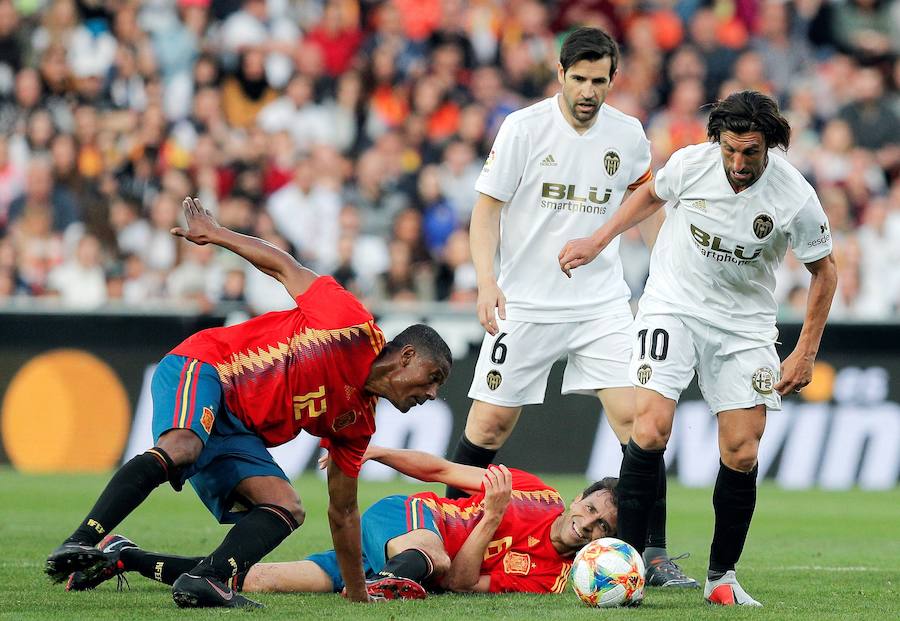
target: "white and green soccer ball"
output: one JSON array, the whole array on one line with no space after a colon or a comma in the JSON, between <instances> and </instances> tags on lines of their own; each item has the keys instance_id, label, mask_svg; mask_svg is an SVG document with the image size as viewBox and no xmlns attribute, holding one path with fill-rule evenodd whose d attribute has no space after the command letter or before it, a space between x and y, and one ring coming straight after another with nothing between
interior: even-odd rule
<instances>
[{"instance_id":1,"label":"white and green soccer ball","mask_svg":"<svg viewBox=\"0 0 900 621\"><path fill-rule=\"evenodd\" d=\"M576 594L588 606L602 608L637 605L643 600L645 581L644 577L645 569L641 556L632 546L618 539L609 537L592 541L579 551L574 559L570 574L570 581Z\"/></svg>"}]
</instances>

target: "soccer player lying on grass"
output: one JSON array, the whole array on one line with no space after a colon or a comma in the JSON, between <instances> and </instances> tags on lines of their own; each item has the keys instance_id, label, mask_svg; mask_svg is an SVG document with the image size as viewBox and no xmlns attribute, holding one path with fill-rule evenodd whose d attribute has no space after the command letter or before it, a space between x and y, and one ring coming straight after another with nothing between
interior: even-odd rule
<instances>
[{"instance_id":1,"label":"soccer player lying on grass","mask_svg":"<svg viewBox=\"0 0 900 621\"><path fill-rule=\"evenodd\" d=\"M617 522L616 478L606 478L588 487L567 507L559 493L532 474L500 465L484 468L462 465L422 452L369 446L365 455L421 481L443 483L471 492L473 496L457 499L442 498L430 491L407 496L389 496L375 503L362 516L363 559L369 580L369 594L387 599L424 599L427 590L438 591L497 593L507 592L558 593L565 587L572 556L589 541L615 534ZM231 588L248 592L340 592L344 587L333 550L312 555L302 561L257 564L230 580ZM105 570L89 576L76 573L69 579L70 590L86 590L126 571L136 571L149 578L168 583L197 563L198 559L156 554L139 549L132 542L118 535L110 535L104 544Z\"/></svg>"},{"instance_id":2,"label":"soccer player lying on grass","mask_svg":"<svg viewBox=\"0 0 900 621\"><path fill-rule=\"evenodd\" d=\"M293 257L262 240L222 228L195 198L184 199L185 228L174 228L171 233L199 245L211 243L232 251L282 283L297 305L288 311L268 313L233 326L199 331L162 358L152 378L154 447L127 462L116 473L80 525L47 559L45 572L59 582L74 572L103 573L105 557L96 545L148 497L155 488L167 481L178 491L188 479L202 501L221 523L236 523L217 549L173 577L173 598L179 606L253 607L258 604L232 592L225 582L259 561L303 522L305 515L294 488L266 449L287 442L304 430L321 438L332 459L328 468L329 520L338 563L352 601L369 601L362 563L356 478L374 428L376 399L383 396L402 412L433 398L449 374L452 358L446 343L427 325L410 326L388 343L367 309L330 276L320 276L298 264Z\"/></svg>"}]
</instances>

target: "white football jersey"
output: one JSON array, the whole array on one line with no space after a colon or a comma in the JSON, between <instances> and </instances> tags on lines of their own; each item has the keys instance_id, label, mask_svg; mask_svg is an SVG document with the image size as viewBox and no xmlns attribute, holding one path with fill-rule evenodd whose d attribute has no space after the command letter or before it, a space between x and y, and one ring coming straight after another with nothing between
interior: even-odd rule
<instances>
[{"instance_id":1,"label":"white football jersey","mask_svg":"<svg viewBox=\"0 0 900 621\"><path fill-rule=\"evenodd\" d=\"M766 168L758 180L743 192L735 193L727 179L719 144L706 143L677 150L656 176L655 193L671 204L652 253L649 278L639 306L643 310L664 308L668 312L689 314L727 331L756 334L761 340L774 341L777 304L774 294L776 272L789 246L799 261L809 264L831 253L832 245L828 221L814 190L797 169L776 153L770 150Z\"/></svg>"},{"instance_id":2,"label":"white football jersey","mask_svg":"<svg viewBox=\"0 0 900 621\"><path fill-rule=\"evenodd\" d=\"M581 135L563 117L557 95L508 115L502 125L474 189L503 202L500 224L500 267L498 283L507 300L507 319L540 323L580 321L602 316L631 297L624 280L617 239L591 263L574 270L570 280L559 269L558 254L570 239L589 236L603 225L619 207L625 191L651 179L649 143L638 120L604 104L591 128Z\"/></svg>"}]
</instances>

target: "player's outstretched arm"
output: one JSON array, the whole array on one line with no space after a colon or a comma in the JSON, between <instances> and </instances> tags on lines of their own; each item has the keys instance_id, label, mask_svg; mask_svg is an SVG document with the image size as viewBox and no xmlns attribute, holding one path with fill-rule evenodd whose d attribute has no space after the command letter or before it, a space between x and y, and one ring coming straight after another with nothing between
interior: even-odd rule
<instances>
[{"instance_id":1,"label":"player's outstretched arm","mask_svg":"<svg viewBox=\"0 0 900 621\"><path fill-rule=\"evenodd\" d=\"M369 601L365 583L365 577L362 562L360 518L357 499L357 480L346 475L332 462L327 466L329 497L328 517L334 548L341 574L346 587L346 597L352 601L363 602Z\"/></svg>"},{"instance_id":2,"label":"player's outstretched arm","mask_svg":"<svg viewBox=\"0 0 900 621\"><path fill-rule=\"evenodd\" d=\"M490 584L490 577L481 575L481 566L485 553L499 526L511 498L512 488L512 475L505 465L491 466L485 470L483 481L485 492L483 517L469 535L452 561L450 569L442 580L442 587L455 592L488 592Z\"/></svg>"},{"instance_id":3,"label":"player's outstretched arm","mask_svg":"<svg viewBox=\"0 0 900 621\"><path fill-rule=\"evenodd\" d=\"M504 202L485 194L479 194L471 216L470 225L470 250L476 273L478 292L476 308L479 321L488 333L495 336L499 330L496 317L506 318L505 297L498 285L494 269L494 262L500 240L500 216Z\"/></svg>"},{"instance_id":4,"label":"player's outstretched arm","mask_svg":"<svg viewBox=\"0 0 900 621\"><path fill-rule=\"evenodd\" d=\"M599 229L592 236L571 240L564 245L558 256L560 268L567 276L571 278L571 270L591 262L615 237L636 224L646 219L656 212L665 202L655 194L652 183L644 183L633 192L622 204L613 216Z\"/></svg>"},{"instance_id":5,"label":"player's outstretched arm","mask_svg":"<svg viewBox=\"0 0 900 621\"><path fill-rule=\"evenodd\" d=\"M437 482L471 492L479 491L486 469L473 466L458 464L425 452L405 449L393 449L373 445L369 445L364 456L364 460L374 460L389 466L401 473L424 482Z\"/></svg>"},{"instance_id":6,"label":"player's outstretched arm","mask_svg":"<svg viewBox=\"0 0 900 621\"><path fill-rule=\"evenodd\" d=\"M819 347L824 328L836 288L837 280L837 271L833 255L829 255L806 265L812 276L809 289L805 319L795 349L784 361L781 366L781 379L774 387L783 396L794 391L798 392L811 382L814 363Z\"/></svg>"},{"instance_id":7,"label":"player's outstretched arm","mask_svg":"<svg viewBox=\"0 0 900 621\"><path fill-rule=\"evenodd\" d=\"M302 266L289 254L261 239L235 232L218 224L209 211L204 209L197 198L186 197L183 202L184 212L187 228L177 227L171 229L171 233L199 245L211 243L225 248L246 259L258 269L282 283L293 298L305 292L318 276L315 272Z\"/></svg>"}]
</instances>

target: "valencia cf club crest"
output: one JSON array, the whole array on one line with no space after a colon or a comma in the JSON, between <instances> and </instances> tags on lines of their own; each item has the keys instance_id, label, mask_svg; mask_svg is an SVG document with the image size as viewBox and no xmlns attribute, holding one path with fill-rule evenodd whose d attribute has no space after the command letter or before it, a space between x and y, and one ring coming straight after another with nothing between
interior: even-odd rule
<instances>
[{"instance_id":1,"label":"valencia cf club crest","mask_svg":"<svg viewBox=\"0 0 900 621\"><path fill-rule=\"evenodd\" d=\"M200 421L202 426L207 433L207 434L211 433L214 421L214 414L211 408L207 407L203 407L202 413Z\"/></svg>"},{"instance_id":2,"label":"valencia cf club crest","mask_svg":"<svg viewBox=\"0 0 900 621\"><path fill-rule=\"evenodd\" d=\"M755 391L762 395L768 395L772 393L774 389L775 379L775 373L771 368L763 367L756 370L752 377L752 384Z\"/></svg>"},{"instance_id":3,"label":"valencia cf club crest","mask_svg":"<svg viewBox=\"0 0 900 621\"><path fill-rule=\"evenodd\" d=\"M604 156L604 167L606 172L609 177L614 177L619 170L621 159L618 153L612 150L608 150Z\"/></svg>"},{"instance_id":4,"label":"valencia cf club crest","mask_svg":"<svg viewBox=\"0 0 900 621\"><path fill-rule=\"evenodd\" d=\"M645 385L650 379L652 375L652 369L649 364L644 363L640 366L637 371L637 380L641 385Z\"/></svg>"},{"instance_id":5,"label":"valencia cf club crest","mask_svg":"<svg viewBox=\"0 0 900 621\"><path fill-rule=\"evenodd\" d=\"M753 231L756 237L761 240L766 238L772 231L774 227L773 219L767 214L763 213L756 216L753 222Z\"/></svg>"},{"instance_id":6,"label":"valencia cf club crest","mask_svg":"<svg viewBox=\"0 0 900 621\"><path fill-rule=\"evenodd\" d=\"M488 387L492 390L496 390L500 385L502 381L502 376L499 371L495 370L491 370L486 376L486 380Z\"/></svg>"},{"instance_id":7,"label":"valencia cf club crest","mask_svg":"<svg viewBox=\"0 0 900 621\"><path fill-rule=\"evenodd\" d=\"M351 410L342 414L335 419L332 425L333 431L336 432L356 422L357 416L356 412Z\"/></svg>"}]
</instances>

